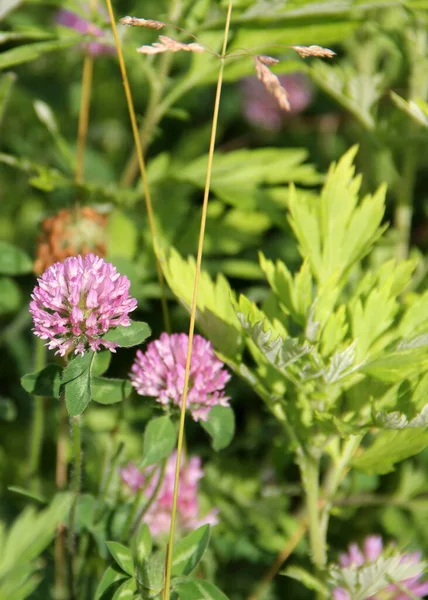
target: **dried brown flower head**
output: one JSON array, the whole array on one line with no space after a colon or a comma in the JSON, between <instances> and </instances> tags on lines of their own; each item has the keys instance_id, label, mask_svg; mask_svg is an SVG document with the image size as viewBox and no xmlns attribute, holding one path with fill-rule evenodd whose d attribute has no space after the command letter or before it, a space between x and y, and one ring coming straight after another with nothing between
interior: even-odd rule
<instances>
[{"instance_id":1,"label":"dried brown flower head","mask_svg":"<svg viewBox=\"0 0 428 600\"><path fill-rule=\"evenodd\" d=\"M182 51L201 53L206 51L205 47L197 43L191 43L187 44L179 42L170 37L161 35L159 38L159 42L156 42L151 45L144 45L137 49L137 52L145 54L156 54L168 51L173 52Z\"/></svg>"},{"instance_id":2,"label":"dried brown flower head","mask_svg":"<svg viewBox=\"0 0 428 600\"><path fill-rule=\"evenodd\" d=\"M311 56L321 57L326 58L331 58L337 54L330 49L322 47L317 45L305 46L299 46L295 45L290 47L295 50L301 57L305 58Z\"/></svg>"},{"instance_id":3,"label":"dried brown flower head","mask_svg":"<svg viewBox=\"0 0 428 600\"><path fill-rule=\"evenodd\" d=\"M105 229L107 217L100 214L91 207L84 207L71 210L65 209L53 216L45 219L42 224L42 231L38 243L36 260L34 266L35 274L41 274L50 266L56 262L60 262L70 256L85 255L92 251L99 256L106 256L106 234Z\"/></svg>"},{"instance_id":4,"label":"dried brown flower head","mask_svg":"<svg viewBox=\"0 0 428 600\"><path fill-rule=\"evenodd\" d=\"M276 100L279 106L284 110L289 111L290 107L286 90L282 86L277 76L270 71L266 64L275 64L275 60L270 57L262 56L254 56L255 66L258 79L262 82L266 89ZM266 58L273 62L266 63Z\"/></svg>"},{"instance_id":5,"label":"dried brown flower head","mask_svg":"<svg viewBox=\"0 0 428 600\"><path fill-rule=\"evenodd\" d=\"M166 24L160 21L129 16L126 16L120 19L120 23L127 26L136 26L154 29L159 30L163 28Z\"/></svg>"},{"instance_id":6,"label":"dried brown flower head","mask_svg":"<svg viewBox=\"0 0 428 600\"><path fill-rule=\"evenodd\" d=\"M259 55L256 57L258 60L258 61L265 65L270 66L279 63L279 60L275 58L265 55Z\"/></svg>"}]
</instances>

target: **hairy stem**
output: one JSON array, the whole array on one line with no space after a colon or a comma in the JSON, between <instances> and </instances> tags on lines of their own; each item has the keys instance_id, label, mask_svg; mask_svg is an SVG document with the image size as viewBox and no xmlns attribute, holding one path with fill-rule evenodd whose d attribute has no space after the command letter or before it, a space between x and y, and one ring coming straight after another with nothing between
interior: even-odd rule
<instances>
[{"instance_id":1,"label":"hairy stem","mask_svg":"<svg viewBox=\"0 0 428 600\"><path fill-rule=\"evenodd\" d=\"M204 239L210 189L212 168L216 137L224 68L224 58L226 54L228 36L231 18L232 6L232 0L229 0L224 32L224 36L220 66L217 84L208 157L208 161L202 209L196 264L189 328L189 337L184 382L183 396L180 413L180 421L178 434L177 453L170 532L167 549L163 595L163 600L170 600L170 586L177 505L182 449L183 449L185 417L190 371L193 339L195 326L198 288L202 259Z\"/></svg>"},{"instance_id":2,"label":"hairy stem","mask_svg":"<svg viewBox=\"0 0 428 600\"><path fill-rule=\"evenodd\" d=\"M34 407L33 412L33 416L31 432L30 449L28 465L28 477L32 488L36 491L40 460L44 431L44 411L45 397L33 396ZM39 371L44 368L46 361L46 349L43 341L36 337L35 360L34 370Z\"/></svg>"},{"instance_id":3,"label":"hairy stem","mask_svg":"<svg viewBox=\"0 0 428 600\"><path fill-rule=\"evenodd\" d=\"M155 263L157 275L161 292L161 302L165 331L171 331L170 320L166 296L166 289L165 282L159 259L159 249L152 202L147 176L142 146L139 133L133 100L122 50L118 34L111 0L106 0L107 8L109 15L112 30L115 41L119 64L122 77L135 146L138 164L143 185L145 202L155 258Z\"/></svg>"}]
</instances>

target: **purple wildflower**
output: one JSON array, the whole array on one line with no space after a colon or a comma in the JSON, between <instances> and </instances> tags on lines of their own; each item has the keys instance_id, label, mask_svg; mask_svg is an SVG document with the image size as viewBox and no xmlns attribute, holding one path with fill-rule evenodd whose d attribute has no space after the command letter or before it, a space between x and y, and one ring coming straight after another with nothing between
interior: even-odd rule
<instances>
[{"instance_id":1,"label":"purple wildflower","mask_svg":"<svg viewBox=\"0 0 428 600\"><path fill-rule=\"evenodd\" d=\"M194 456L185 461L180 470L178 499L177 506L178 526L183 532L192 530L204 524L216 525L218 521L217 516L218 510L214 509L201 518L198 496L199 481L204 475L201 465L201 458ZM170 525L170 516L172 507L176 461L176 451L168 459L163 481L157 496L144 517L144 521L150 528L152 535L157 536L168 532ZM138 471L132 463L125 468L121 470L121 476L123 481L134 493L147 483L147 487L144 491L144 502L148 501L154 493L158 483L161 469L154 467L149 467L143 472ZM138 487L134 486L138 482Z\"/></svg>"},{"instance_id":2,"label":"purple wildflower","mask_svg":"<svg viewBox=\"0 0 428 600\"><path fill-rule=\"evenodd\" d=\"M383 542L381 537L377 535L371 535L365 539L362 551L358 545L354 543L349 545L347 553L344 553L339 556L339 563L342 568L357 567L355 568L366 566L376 561L382 554L384 547ZM365 600L411 600L412 597L423 598L428 592L428 581L421 581L422 573L415 576L399 582L402 588L407 590L413 595L411 596L402 591L394 584L390 584L376 595ZM420 552L402 554L401 563L417 564L421 558ZM349 594L343 587L338 587L333 590L333 600L352 600Z\"/></svg>"},{"instance_id":3,"label":"purple wildflower","mask_svg":"<svg viewBox=\"0 0 428 600\"><path fill-rule=\"evenodd\" d=\"M150 342L145 353L138 351L130 373L131 383L140 395L154 397L163 405L167 405L171 402L180 407L183 395L185 370L188 342L188 336L184 334L174 334L170 335L163 333L158 341ZM199 335L194 335L187 405L194 420L207 420L211 408L216 405L227 406L229 398L224 394L224 386L230 378L229 374L223 367L223 363L215 356L213 348L210 342Z\"/></svg>"},{"instance_id":4,"label":"purple wildflower","mask_svg":"<svg viewBox=\"0 0 428 600\"><path fill-rule=\"evenodd\" d=\"M281 127L283 121L291 115L295 115L301 113L310 103L312 99L312 89L308 79L303 73L291 73L278 76L281 86L286 90L290 105L290 111L286 112L280 108L277 101L266 89L262 82L255 77L247 77L243 79L241 83L243 110L246 118L251 123L255 125L271 131L278 131Z\"/></svg>"},{"instance_id":5,"label":"purple wildflower","mask_svg":"<svg viewBox=\"0 0 428 600\"><path fill-rule=\"evenodd\" d=\"M101 41L90 41L82 43L81 47L90 54L97 56L105 54L115 54L115 47L112 42L106 40L106 34L101 28L75 13L66 9L61 9L56 13L55 20L57 24L74 30L84 35L89 35ZM87 11L89 17L89 11Z\"/></svg>"},{"instance_id":6,"label":"purple wildflower","mask_svg":"<svg viewBox=\"0 0 428 600\"><path fill-rule=\"evenodd\" d=\"M57 262L46 270L38 280L38 285L34 288L30 305L30 312L33 318L35 335L44 340L49 340L47 345L49 349L56 349L56 354L63 356L74 349L75 354L83 354L88 347L95 352L102 346L113 351L119 344L103 340L101 336L111 329L120 326L129 326L131 322L128 314L137 307L137 301L129 295L130 282L126 276L121 276L113 265L92 254L66 258L63 263Z\"/></svg>"}]
</instances>

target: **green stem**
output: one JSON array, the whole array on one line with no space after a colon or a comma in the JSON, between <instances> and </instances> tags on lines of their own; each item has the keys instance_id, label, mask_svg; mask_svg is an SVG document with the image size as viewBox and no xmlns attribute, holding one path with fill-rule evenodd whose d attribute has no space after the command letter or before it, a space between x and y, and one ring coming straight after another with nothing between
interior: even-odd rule
<instances>
[{"instance_id":1,"label":"green stem","mask_svg":"<svg viewBox=\"0 0 428 600\"><path fill-rule=\"evenodd\" d=\"M143 152L145 152L151 140L156 127L163 115L158 113L158 108L163 95L173 59L173 55L170 51L162 54L159 60L159 68L156 72L155 76L150 78L151 91L144 121L139 133ZM135 148L124 169L120 183L124 187L130 187L133 183L138 173L138 158ZM179 21L182 9L182 4L180 0L171 0L169 6L167 21L173 24ZM167 31L166 35L169 35Z\"/></svg>"},{"instance_id":2,"label":"green stem","mask_svg":"<svg viewBox=\"0 0 428 600\"><path fill-rule=\"evenodd\" d=\"M44 411L45 397L33 396L34 405L30 446L30 453L28 465L28 476L32 488L36 491L37 483L36 479L38 475L40 462L41 451L44 432ZM46 363L46 350L43 341L37 338L35 352L35 363L34 367L36 372L42 370Z\"/></svg>"},{"instance_id":3,"label":"green stem","mask_svg":"<svg viewBox=\"0 0 428 600\"><path fill-rule=\"evenodd\" d=\"M74 464L74 468L71 489L73 496L72 504L70 512L69 531L69 562L70 592L71 600L77 600L76 586L77 580L77 575L75 551L76 547L75 541L76 533L76 520L77 504L80 493L81 480L82 476L82 462L81 439L81 423L80 416L71 417L70 422L72 430L72 449Z\"/></svg>"},{"instance_id":4,"label":"green stem","mask_svg":"<svg viewBox=\"0 0 428 600\"><path fill-rule=\"evenodd\" d=\"M217 82L209 147L208 159L200 225L194 282L191 305L186 365L184 377L183 396L181 405L177 447L177 454L172 508L171 513L171 522L166 556L163 596L163 600L170 600L170 588L177 507L180 469L184 437L184 429L192 352L192 348L196 317L198 289L202 262L203 248L210 190L213 161L217 130L225 60L232 9L233 0L229 0L225 24L222 51L220 61L220 67Z\"/></svg>"},{"instance_id":5,"label":"green stem","mask_svg":"<svg viewBox=\"0 0 428 600\"><path fill-rule=\"evenodd\" d=\"M398 236L397 242L396 253L397 260L404 260L408 257L411 233L411 229L413 210L413 193L416 176L418 160L417 151L414 146L409 146L405 151L401 175L397 191L395 214L394 221Z\"/></svg>"},{"instance_id":6,"label":"green stem","mask_svg":"<svg viewBox=\"0 0 428 600\"><path fill-rule=\"evenodd\" d=\"M151 482L157 470L153 469L151 474L147 478L144 484L138 491L135 496L134 501L126 522L124 528L122 535L122 539L126 541L130 534L132 525L136 516L139 507L143 499L144 493Z\"/></svg>"},{"instance_id":7,"label":"green stem","mask_svg":"<svg viewBox=\"0 0 428 600\"><path fill-rule=\"evenodd\" d=\"M302 482L306 498L306 507L308 518L309 535L312 560L318 571L322 571L325 566L327 560L326 551L326 540L323 534L323 529L321 525L320 502L320 486L319 482L320 476L320 459L319 455L300 452L299 462L302 478Z\"/></svg>"},{"instance_id":8,"label":"green stem","mask_svg":"<svg viewBox=\"0 0 428 600\"><path fill-rule=\"evenodd\" d=\"M342 452L336 461L334 461L324 483L323 490L323 495L325 502L321 510L321 528L324 539L327 539L327 532L331 509L334 501L334 497L338 490L349 468L350 462L358 448L361 442L363 435L352 435L343 445Z\"/></svg>"},{"instance_id":9,"label":"green stem","mask_svg":"<svg viewBox=\"0 0 428 600\"><path fill-rule=\"evenodd\" d=\"M165 478L167 460L165 459L162 463L158 481L154 491L150 499L149 500L135 517L132 527L131 532L131 536L134 535L137 530L139 525L142 521L144 517L157 498L160 491Z\"/></svg>"}]
</instances>

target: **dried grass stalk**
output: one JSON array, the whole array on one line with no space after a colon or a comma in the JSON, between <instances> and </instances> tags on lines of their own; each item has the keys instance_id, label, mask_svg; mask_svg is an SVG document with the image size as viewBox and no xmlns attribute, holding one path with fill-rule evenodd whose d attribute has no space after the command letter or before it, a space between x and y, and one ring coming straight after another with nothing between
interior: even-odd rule
<instances>
[{"instance_id":1,"label":"dried grass stalk","mask_svg":"<svg viewBox=\"0 0 428 600\"><path fill-rule=\"evenodd\" d=\"M149 28L159 30L163 28L166 24L160 21L149 19L140 18L129 16L124 17L119 20L121 24L129 26L137 26Z\"/></svg>"},{"instance_id":2,"label":"dried grass stalk","mask_svg":"<svg viewBox=\"0 0 428 600\"><path fill-rule=\"evenodd\" d=\"M286 91L282 86L277 76L273 74L265 64L263 59L269 58L271 57L258 56L254 57L256 71L258 79L262 82L266 89L276 100L279 106L284 110L289 111L291 107L288 100L288 96ZM276 59L272 59L275 61L269 64L274 64Z\"/></svg>"},{"instance_id":3,"label":"dried grass stalk","mask_svg":"<svg viewBox=\"0 0 428 600\"><path fill-rule=\"evenodd\" d=\"M137 52L145 54L156 54L168 51L174 52L183 51L199 53L205 52L205 47L197 43L184 44L167 36L160 35L159 38L159 42L156 42L151 45L144 45L137 49Z\"/></svg>"},{"instance_id":4,"label":"dried grass stalk","mask_svg":"<svg viewBox=\"0 0 428 600\"><path fill-rule=\"evenodd\" d=\"M316 45L312 45L310 46L291 46L291 48L295 50L301 57L305 58L311 56L322 57L327 58L331 58L337 54L330 49L326 48Z\"/></svg>"}]
</instances>

